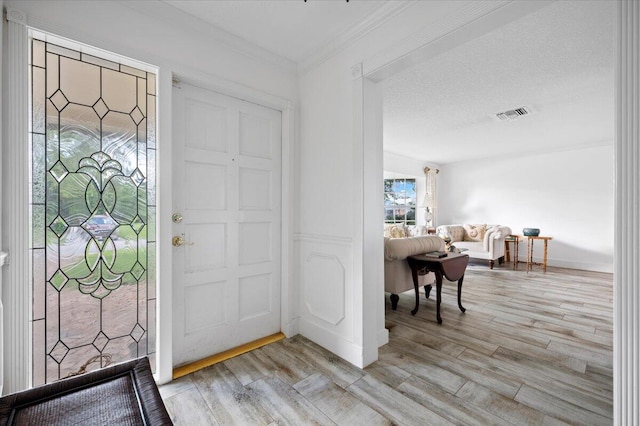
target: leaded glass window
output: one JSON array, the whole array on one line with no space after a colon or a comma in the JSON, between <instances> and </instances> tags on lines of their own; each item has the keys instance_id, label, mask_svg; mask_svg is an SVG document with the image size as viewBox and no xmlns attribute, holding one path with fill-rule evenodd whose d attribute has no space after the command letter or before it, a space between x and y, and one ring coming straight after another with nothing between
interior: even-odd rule
<instances>
[{"instance_id":1,"label":"leaded glass window","mask_svg":"<svg viewBox=\"0 0 640 426\"><path fill-rule=\"evenodd\" d=\"M154 366L156 293L155 286L155 164L156 88L155 75L146 71L33 38L31 42L31 120L32 196L31 200L33 283L33 385L38 385L144 355L149 355Z\"/></svg>"}]
</instances>

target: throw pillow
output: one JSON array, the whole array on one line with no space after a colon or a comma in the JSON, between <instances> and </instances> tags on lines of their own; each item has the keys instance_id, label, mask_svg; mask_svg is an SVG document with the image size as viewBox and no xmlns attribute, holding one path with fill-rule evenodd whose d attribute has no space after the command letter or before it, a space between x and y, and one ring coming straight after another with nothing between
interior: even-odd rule
<instances>
[{"instance_id":1,"label":"throw pillow","mask_svg":"<svg viewBox=\"0 0 640 426\"><path fill-rule=\"evenodd\" d=\"M407 237L407 235L404 226L401 224L385 224L385 229L384 236L390 238L403 238Z\"/></svg>"},{"instance_id":2,"label":"throw pillow","mask_svg":"<svg viewBox=\"0 0 640 426\"><path fill-rule=\"evenodd\" d=\"M414 225L410 225L405 227L405 232L408 238L409 237L413 237L427 235L427 231L425 226Z\"/></svg>"},{"instance_id":3,"label":"throw pillow","mask_svg":"<svg viewBox=\"0 0 640 426\"><path fill-rule=\"evenodd\" d=\"M463 225L465 232L464 241L482 242L486 231L486 224L482 224L474 225L470 224Z\"/></svg>"}]
</instances>

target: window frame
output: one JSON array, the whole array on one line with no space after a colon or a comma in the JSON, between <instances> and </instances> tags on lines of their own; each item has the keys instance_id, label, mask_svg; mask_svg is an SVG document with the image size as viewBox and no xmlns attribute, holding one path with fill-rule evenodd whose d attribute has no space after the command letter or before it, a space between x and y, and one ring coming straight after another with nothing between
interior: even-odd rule
<instances>
[{"instance_id":1,"label":"window frame","mask_svg":"<svg viewBox=\"0 0 640 426\"><path fill-rule=\"evenodd\" d=\"M402 224L405 226L413 226L417 225L416 213L417 207L417 179L413 178L385 178L383 182L384 188L384 224ZM389 200L400 200L399 199L410 200L402 204L396 202L388 205ZM407 196L408 191L407 188L409 183L412 183L413 187L412 195ZM401 190L393 190L398 184ZM398 212L404 209L404 212L399 217ZM387 212L392 211L392 216L390 219ZM411 213L413 213L413 218L410 218Z\"/></svg>"}]
</instances>

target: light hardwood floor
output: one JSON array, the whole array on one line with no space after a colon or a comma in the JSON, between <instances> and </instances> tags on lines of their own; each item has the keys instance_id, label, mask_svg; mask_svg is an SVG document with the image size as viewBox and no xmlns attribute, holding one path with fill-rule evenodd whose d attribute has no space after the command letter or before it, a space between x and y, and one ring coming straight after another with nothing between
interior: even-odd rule
<instances>
[{"instance_id":1,"label":"light hardwood floor","mask_svg":"<svg viewBox=\"0 0 640 426\"><path fill-rule=\"evenodd\" d=\"M469 265L464 281L462 302L467 310L463 315L457 308L455 283L444 282L441 326L435 321L435 288L428 301L421 292L420 310L415 317L410 314L415 296L410 292L401 295L397 311L392 311L387 295L386 320L390 333L390 343L380 348L378 361L362 371L301 336L283 340L186 376L159 388L168 410L176 425L268 425L272 424L415 425L465 424L472 425L554 425L559 424L612 425L612 313L613 287L611 274L552 268L545 275L537 269L527 274L522 266L515 272L508 263L491 270L484 263Z\"/></svg>"}]
</instances>

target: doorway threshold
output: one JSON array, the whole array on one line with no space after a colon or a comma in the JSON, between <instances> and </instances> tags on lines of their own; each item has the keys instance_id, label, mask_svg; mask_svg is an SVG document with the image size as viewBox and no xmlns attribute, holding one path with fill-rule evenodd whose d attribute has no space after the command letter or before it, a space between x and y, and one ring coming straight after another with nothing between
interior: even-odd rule
<instances>
[{"instance_id":1,"label":"doorway threshold","mask_svg":"<svg viewBox=\"0 0 640 426\"><path fill-rule=\"evenodd\" d=\"M205 358L173 369L173 380L226 360L251 351L271 343L279 341L285 338L285 335L281 332L280 332L256 340Z\"/></svg>"}]
</instances>

